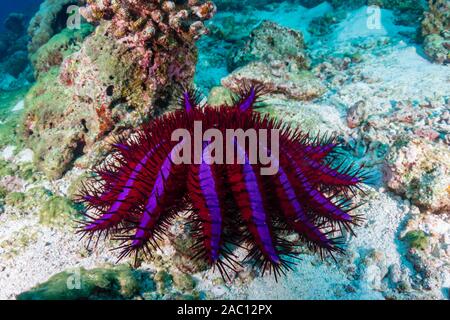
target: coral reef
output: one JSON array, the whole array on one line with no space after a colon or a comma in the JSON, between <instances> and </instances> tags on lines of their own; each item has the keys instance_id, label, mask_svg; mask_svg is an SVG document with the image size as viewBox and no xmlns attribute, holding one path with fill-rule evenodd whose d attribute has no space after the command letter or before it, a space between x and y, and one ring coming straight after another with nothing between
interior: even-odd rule
<instances>
[{"instance_id":1,"label":"coral reef","mask_svg":"<svg viewBox=\"0 0 450 320\"><path fill-rule=\"evenodd\" d=\"M204 259L192 260L192 246L200 239L190 236L196 233L195 225L189 224L191 211L179 212L165 229L168 235L156 243L162 250L152 250L153 259L137 258L137 268L103 266L116 263L121 251L111 251L119 242L99 239L96 251L87 250L73 231L80 207L73 204L87 179L92 179L91 166L110 154L114 136L134 137L133 130L149 118L175 107L174 83L151 89L153 79L145 80L141 52L127 48L139 42L137 38L129 42L121 40L134 34L141 35L142 27L129 25L131 20L139 22L141 14L127 16L122 22L131 27L122 38L111 32L119 17L99 17L94 26L82 19L80 29L69 29L67 7L79 1L42 1L43 6L33 21L29 55L32 65L26 60L29 37L26 33L29 12L7 14L2 10L5 25L0 39L0 299L15 299L18 295L27 299L59 298L112 299L448 299L450 283L450 218L448 204L448 149L450 145L450 128L448 66L448 1L374 0L275 0L216 0L219 11L211 21L201 21L211 31L197 41L198 52L196 68L195 86L208 96L207 104L220 109L221 104L233 105L240 88L249 78L279 89L276 94L266 95L255 110L263 116L314 133L337 132L342 143L335 160L363 164L372 175L365 194L355 191L355 204L363 197L365 204L351 212L365 217L357 231L357 237L346 236L346 255L335 255L337 263L312 254L299 242L299 260L293 271L275 281L247 263L237 266L230 286ZM367 4L381 5L382 29L366 29ZM69 292L64 283L74 284L74 262L81 267L82 292ZM301 55L311 62L311 67L290 68ZM233 252L240 261L245 258L246 250L237 247ZM35 74L38 82L24 101L25 94ZM244 71L246 80L232 79L230 70L233 77ZM186 7L186 1L173 1L178 9ZM120 284L130 279L130 291ZM298 240L295 235L288 235L287 240ZM120 275L122 268L133 273ZM265 30L266 19L273 22ZM193 66L183 71L193 74ZM286 78L290 86L281 86ZM423 41L424 51L417 46ZM163 70L162 79L168 79Z\"/></svg>"},{"instance_id":2,"label":"coral reef","mask_svg":"<svg viewBox=\"0 0 450 320\"><path fill-rule=\"evenodd\" d=\"M424 14L424 18L422 22L422 35L424 38L424 48L427 55L434 61L438 63L445 64L450 63L450 2L447 0L429 0L429 10Z\"/></svg>"},{"instance_id":3,"label":"coral reef","mask_svg":"<svg viewBox=\"0 0 450 320\"><path fill-rule=\"evenodd\" d=\"M34 68L34 74L37 79L43 74L49 71L52 67L56 67L60 66L65 58L79 50L81 45L86 37L93 31L93 27L88 24L82 24L79 29L71 30L67 28L64 29L59 33L55 35L47 42L43 45L34 53L29 57Z\"/></svg>"},{"instance_id":4,"label":"coral reef","mask_svg":"<svg viewBox=\"0 0 450 320\"><path fill-rule=\"evenodd\" d=\"M293 65L298 69L309 69L309 62L305 52L305 45L302 33L281 26L271 21L263 21L260 25L253 30L241 47L237 45L229 55L228 60L228 69L230 72L253 61L259 61L267 64L272 63L283 63Z\"/></svg>"},{"instance_id":5,"label":"coral reef","mask_svg":"<svg viewBox=\"0 0 450 320\"><path fill-rule=\"evenodd\" d=\"M313 74L308 71L310 63L305 51L305 45L302 33L279 25L269 21L264 21L255 28L242 44L230 53L228 59L228 67L230 71L237 69L221 81L223 86L236 92L247 82L258 83L269 89L273 93L280 93L290 98L302 100L310 100L321 96L326 91L319 79L315 78Z\"/></svg>"},{"instance_id":6,"label":"coral reef","mask_svg":"<svg viewBox=\"0 0 450 320\"><path fill-rule=\"evenodd\" d=\"M28 50L30 54L34 54L41 46L45 44L56 34L67 27L67 23L69 15L67 8L72 5L82 6L86 1L84 0L45 0L40 6L39 10L31 20L28 27L28 33L30 37L30 41L28 45Z\"/></svg>"},{"instance_id":7,"label":"coral reef","mask_svg":"<svg viewBox=\"0 0 450 320\"><path fill-rule=\"evenodd\" d=\"M191 234L196 240L190 250L195 258L217 266L224 277L239 264L229 245L234 243L247 244L249 251L246 260L251 260L264 271L270 270L276 277L285 269L291 269L290 263L285 257L293 254L298 241L305 242L309 248L319 251L321 256L343 251L339 240L344 230L349 230L360 221L360 217L353 215L349 191L355 192L366 178L360 169L349 166L336 168L332 156L337 145L334 139L312 139L306 134L256 113L253 109L263 91L262 87L246 86L232 107L226 105L216 108L206 106L199 109L199 100L192 92L184 91L182 101L185 108L159 118L145 126L131 139L124 138L114 144L115 152L101 165L95 169L98 178L90 180L80 195L80 202L85 205L87 221L81 221L80 232L92 238L95 234L112 233L114 238L122 240L120 258L132 255L137 259L139 252L152 256L153 249L176 215L193 207L193 214L188 218L192 226ZM275 148L269 151L271 161L279 169L272 173L258 172L264 165L249 163L253 153L238 140L232 142L238 152L233 156L233 164L221 165L210 161L212 149L216 151L216 157L225 156L219 150L229 150L227 139L215 137L215 145L206 143L201 149L202 159L199 164L193 163L194 150L189 142L183 153L183 162L179 163L180 145L169 138L175 129L182 128L194 133L194 120L201 120L205 129L216 128L224 138L227 129L280 129L279 152L275 157ZM298 237L297 241L290 241L281 237L284 232L295 233ZM236 232L238 222L246 226L246 231ZM274 190L273 195L268 192L269 188Z\"/></svg>"},{"instance_id":8,"label":"coral reef","mask_svg":"<svg viewBox=\"0 0 450 320\"><path fill-rule=\"evenodd\" d=\"M89 22L96 22L104 20L110 21L105 31L111 33L118 41L137 53L140 58L138 62L142 70L142 76L146 83L154 90L173 81L185 82L190 80L196 63L196 52L193 42L208 31L202 22L211 18L216 13L216 6L210 1L204 2L195 0L181 1L182 5L169 1L148 1L150 2L121 0L115 2L99 0L97 1L88 1L88 5L80 11Z\"/></svg>"},{"instance_id":9,"label":"coral reef","mask_svg":"<svg viewBox=\"0 0 450 320\"><path fill-rule=\"evenodd\" d=\"M35 51L32 56L38 80L25 99L25 114L21 130L27 143L35 152L35 160L39 168L51 178L59 178L73 166L76 159L85 154L89 156L103 153L103 142L108 136L126 132L148 118L174 104L172 97L180 83L190 83L193 77L197 58L195 40L207 31L202 22L214 14L215 6L210 2L191 1L183 4L135 1L132 5L117 6L111 3L107 6L100 6L91 0L82 11L88 21L100 22L92 35L83 40L90 31L90 27L83 24L80 30L64 29ZM138 21L130 19L139 13Z\"/></svg>"}]
</instances>

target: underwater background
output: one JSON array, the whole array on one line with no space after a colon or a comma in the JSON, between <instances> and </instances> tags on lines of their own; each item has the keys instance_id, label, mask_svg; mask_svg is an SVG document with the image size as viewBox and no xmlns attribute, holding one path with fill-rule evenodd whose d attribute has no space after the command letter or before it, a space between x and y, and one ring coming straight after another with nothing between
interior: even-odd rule
<instances>
[{"instance_id":1,"label":"underwater background","mask_svg":"<svg viewBox=\"0 0 450 320\"><path fill-rule=\"evenodd\" d=\"M160 37L152 39L145 18L132 13L123 16L99 9L100 1L68 0L19 0L1 2L0 26L0 299L391 299L450 299L450 0L415 1L411 0L296 0L284 1L254 0L214 0L215 6L200 6L207 1L179 1L173 12L170 28ZM229 102L247 80L260 83L272 90L258 110L311 133L335 133L344 144L342 159L362 165L372 173L365 195L356 191L355 198L365 203L354 211L366 219L355 229L356 237L348 233L346 255L324 260L304 247L294 270L276 281L245 264L230 284L219 273L191 260L188 249L192 242L182 213L175 221L154 259L141 261L137 269L130 267L131 261L123 260L119 265L111 242L100 240L96 249L89 250L74 232L81 210L75 199L91 168L108 154L110 144L117 135L130 135L142 122L177 108L177 82L193 82L212 107ZM182 9L195 13L195 19L186 21L176 14ZM146 1L133 1L138 8Z\"/></svg>"}]
</instances>

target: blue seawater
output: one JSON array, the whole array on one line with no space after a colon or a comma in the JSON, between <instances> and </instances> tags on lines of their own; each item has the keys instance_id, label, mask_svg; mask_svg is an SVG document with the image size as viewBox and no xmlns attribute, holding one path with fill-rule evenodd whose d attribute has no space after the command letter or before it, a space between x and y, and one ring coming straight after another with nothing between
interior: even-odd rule
<instances>
[{"instance_id":1,"label":"blue seawater","mask_svg":"<svg viewBox=\"0 0 450 320\"><path fill-rule=\"evenodd\" d=\"M0 31L4 30L3 22L6 18L11 12L18 12L23 13L30 18L38 8L43 1L44 0L22 0L16 1L6 0L2 0L1 6L0 17Z\"/></svg>"}]
</instances>

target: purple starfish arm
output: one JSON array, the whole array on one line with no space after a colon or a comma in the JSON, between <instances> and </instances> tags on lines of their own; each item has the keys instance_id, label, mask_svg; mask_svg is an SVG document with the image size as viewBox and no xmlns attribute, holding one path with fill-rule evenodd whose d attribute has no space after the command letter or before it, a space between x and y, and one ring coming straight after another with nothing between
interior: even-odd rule
<instances>
[{"instance_id":1,"label":"purple starfish arm","mask_svg":"<svg viewBox=\"0 0 450 320\"><path fill-rule=\"evenodd\" d=\"M209 221L211 228L210 235L211 260L216 261L219 257L219 249L222 230L222 216L220 203L218 194L216 190L216 185L211 166L205 162L209 156L204 149L203 156L203 161L199 168L199 173L198 175L201 192L205 200L206 206L209 212Z\"/></svg>"},{"instance_id":2,"label":"purple starfish arm","mask_svg":"<svg viewBox=\"0 0 450 320\"><path fill-rule=\"evenodd\" d=\"M113 203L109 209L97 219L85 227L84 230L89 231L117 224L122 221L124 217L118 214L121 209L127 205L126 201L133 189L133 187L142 171L145 167L150 158L154 155L155 151L159 148L160 144L159 144L153 148L145 154L143 158L138 161L135 167L131 171L131 173L122 189L117 198Z\"/></svg>"},{"instance_id":3,"label":"purple starfish arm","mask_svg":"<svg viewBox=\"0 0 450 320\"><path fill-rule=\"evenodd\" d=\"M304 173L300 168L295 162L294 159L286 149L285 154L291 162L294 168L296 175L299 180L302 190L307 193L311 200L315 203L322 213L337 221L352 221L352 217L346 212L334 204L317 190L313 187Z\"/></svg>"},{"instance_id":4,"label":"purple starfish arm","mask_svg":"<svg viewBox=\"0 0 450 320\"><path fill-rule=\"evenodd\" d=\"M272 237L267 222L267 214L263 204L263 200L258 183L256 175L252 166L249 162L248 156L238 143L236 143L237 149L238 157L243 157L245 161L242 172L246 189L248 194L251 212L251 222L256 228L256 233L263 248L263 249L273 263L277 264L281 262L279 257L273 245Z\"/></svg>"},{"instance_id":5,"label":"purple starfish arm","mask_svg":"<svg viewBox=\"0 0 450 320\"><path fill-rule=\"evenodd\" d=\"M186 112L190 113L194 109L194 105L193 105L191 96L188 90L183 93L183 101Z\"/></svg>"},{"instance_id":6,"label":"purple starfish arm","mask_svg":"<svg viewBox=\"0 0 450 320\"><path fill-rule=\"evenodd\" d=\"M257 97L257 93L255 87L251 87L248 95L238 106L241 111L246 111L252 107L255 102Z\"/></svg>"},{"instance_id":7,"label":"purple starfish arm","mask_svg":"<svg viewBox=\"0 0 450 320\"><path fill-rule=\"evenodd\" d=\"M159 199L165 195L165 185L166 181L170 178L173 164L171 158L173 154L169 153L163 163L158 173L150 196L145 206L143 214L138 228L135 235L131 245L133 247L138 247L142 246L143 242L149 238L154 227L158 221L161 214L161 207L159 204Z\"/></svg>"}]
</instances>

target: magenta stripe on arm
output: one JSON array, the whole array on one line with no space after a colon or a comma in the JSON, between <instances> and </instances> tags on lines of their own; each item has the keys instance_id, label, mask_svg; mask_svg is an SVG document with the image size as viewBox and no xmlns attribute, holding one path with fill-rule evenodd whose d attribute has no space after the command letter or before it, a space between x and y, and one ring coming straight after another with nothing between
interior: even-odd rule
<instances>
[{"instance_id":1,"label":"magenta stripe on arm","mask_svg":"<svg viewBox=\"0 0 450 320\"><path fill-rule=\"evenodd\" d=\"M336 170L329 167L325 165L323 165L318 162L314 160L308 159L306 159L306 163L312 168L320 172L320 174L327 176L333 180L331 181L326 181L330 183L334 182L334 184L341 185L339 184L346 185L353 185L361 182L359 178L348 175L341 173Z\"/></svg>"},{"instance_id":2,"label":"magenta stripe on arm","mask_svg":"<svg viewBox=\"0 0 450 320\"><path fill-rule=\"evenodd\" d=\"M159 218L161 213L160 211L161 209L158 204L158 198L165 196L165 182L168 180L171 173L172 165L171 154L170 152L164 161L159 171L156 179L150 196L145 207L140 223L139 227L135 235L132 245L134 247L138 247L142 245L145 240L149 238L153 229Z\"/></svg>"},{"instance_id":3,"label":"magenta stripe on arm","mask_svg":"<svg viewBox=\"0 0 450 320\"><path fill-rule=\"evenodd\" d=\"M300 168L296 165L295 161L286 149L285 153L291 162L300 181L304 191L308 194L311 199L322 208L323 213L328 215L332 218L336 220L348 221L352 221L351 216L347 213L339 208L335 205L312 186Z\"/></svg>"},{"instance_id":4,"label":"magenta stripe on arm","mask_svg":"<svg viewBox=\"0 0 450 320\"><path fill-rule=\"evenodd\" d=\"M199 167L199 180L201 191L203 195L210 216L211 230L210 240L211 252L211 257L213 261L217 260L219 256L219 252L220 242L222 230L222 215L220 205L219 197L216 191L216 185L211 166L205 163L205 158L209 156L206 154L206 150L204 150L203 155L203 160Z\"/></svg>"},{"instance_id":5,"label":"magenta stripe on arm","mask_svg":"<svg viewBox=\"0 0 450 320\"><path fill-rule=\"evenodd\" d=\"M280 166L279 169L279 177L278 175L279 182L293 210L294 210L296 219L292 222L295 224L300 224L303 228L305 234L309 235L310 240L320 241L320 245L327 245L329 242L329 240L323 232L316 226L315 226L307 216L302 206L299 202L296 194L293 187L289 181L288 177L284 171Z\"/></svg>"},{"instance_id":6,"label":"magenta stripe on arm","mask_svg":"<svg viewBox=\"0 0 450 320\"><path fill-rule=\"evenodd\" d=\"M244 99L239 105L239 109L242 111L246 111L252 107L255 102L256 98L256 90L253 86L252 88L251 86L250 93L247 98Z\"/></svg>"},{"instance_id":7,"label":"magenta stripe on arm","mask_svg":"<svg viewBox=\"0 0 450 320\"><path fill-rule=\"evenodd\" d=\"M309 239L316 242L320 242L321 245L325 245L329 243L329 241L325 234L311 222L311 221L307 216L302 206L298 200L297 195L292 185L289 180L288 176L280 164L278 159L275 157L271 157L271 160L274 166L280 168L276 177L281 188L283 192L291 207L295 214L295 221L292 221L295 227L301 226L302 233L307 234ZM288 212L284 212L286 216ZM266 149L266 154L269 154Z\"/></svg>"},{"instance_id":8,"label":"magenta stripe on arm","mask_svg":"<svg viewBox=\"0 0 450 320\"><path fill-rule=\"evenodd\" d=\"M104 223L111 221L120 222L119 217L115 218L115 216L119 210L120 210L128 196L138 176L149 160L153 155L159 146L159 144L153 148L145 154L145 155L137 164L133 169L122 190L118 197L106 213L105 213L97 220L85 227L85 231L94 230L100 226Z\"/></svg>"},{"instance_id":9,"label":"magenta stripe on arm","mask_svg":"<svg viewBox=\"0 0 450 320\"><path fill-rule=\"evenodd\" d=\"M185 91L183 94L183 100L186 112L191 112L194 108L193 104L192 106L191 97L189 91Z\"/></svg>"},{"instance_id":10,"label":"magenta stripe on arm","mask_svg":"<svg viewBox=\"0 0 450 320\"><path fill-rule=\"evenodd\" d=\"M252 216L252 221L256 227L258 237L264 249L264 250L271 262L276 263L280 263L280 259L273 245L272 237L267 222L267 214L266 214L256 175L251 164L249 164L249 160L245 152L238 143L236 144L238 153L240 157L245 157L245 163L243 166L243 176L251 208Z\"/></svg>"}]
</instances>

